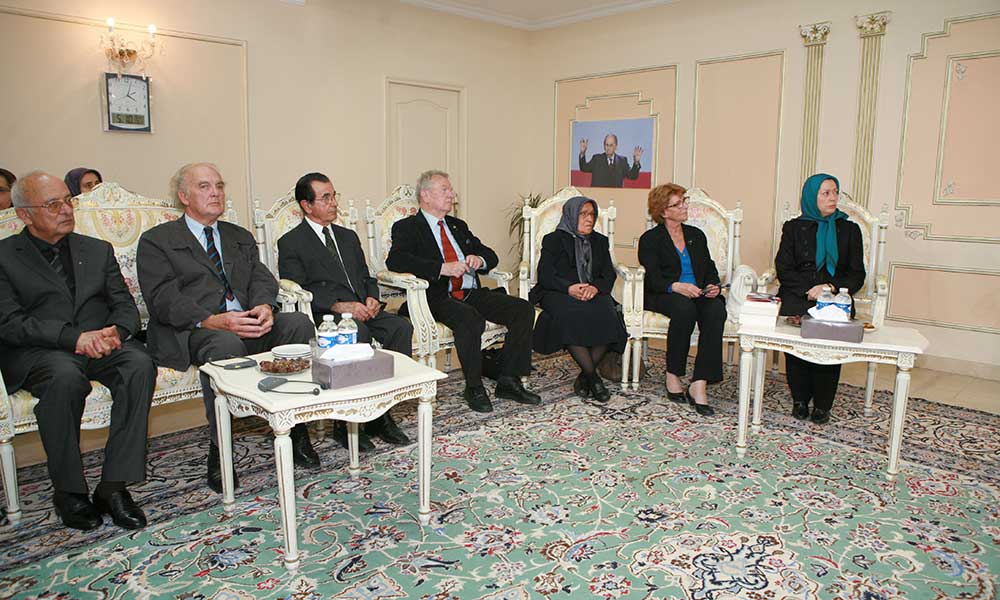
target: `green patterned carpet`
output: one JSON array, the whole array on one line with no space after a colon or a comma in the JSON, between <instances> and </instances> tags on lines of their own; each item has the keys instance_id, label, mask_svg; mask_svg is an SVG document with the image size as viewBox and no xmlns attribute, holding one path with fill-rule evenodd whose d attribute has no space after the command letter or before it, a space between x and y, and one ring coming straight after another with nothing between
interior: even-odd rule
<instances>
[{"instance_id":1,"label":"green patterned carpet","mask_svg":"<svg viewBox=\"0 0 1000 600\"><path fill-rule=\"evenodd\" d=\"M702 420L687 407L661 400L662 356L641 391L615 395L607 407L581 401L571 394L573 371L565 357L537 360L544 404L533 410L499 400L497 414L478 419L460 406L455 376L445 382L435 429L431 527L420 528L416 514L416 448L386 449L362 462L362 477L351 480L343 466L347 454L325 441L319 446L331 470L317 477L297 472L301 571L291 576L282 567L279 517L268 438L259 427L244 426L237 436L244 482L235 512L227 516L200 483L204 447L191 432L153 441L153 476L139 491L154 523L130 536L108 524L90 537L58 528L48 508L43 471L22 470L30 510L19 527L0 527L3 548L0 598L236 598L467 599L689 598L710 600L996 598L1000 558L1000 420L996 416L912 400L904 445L905 464L896 484L883 479L888 393L878 393L876 417L861 417L862 391L842 385L832 422L824 428L792 420L781 379L768 379L764 434L754 437L745 460L735 457L735 371L711 391L719 414ZM413 432L413 410L397 412L405 428Z\"/></svg>"}]
</instances>

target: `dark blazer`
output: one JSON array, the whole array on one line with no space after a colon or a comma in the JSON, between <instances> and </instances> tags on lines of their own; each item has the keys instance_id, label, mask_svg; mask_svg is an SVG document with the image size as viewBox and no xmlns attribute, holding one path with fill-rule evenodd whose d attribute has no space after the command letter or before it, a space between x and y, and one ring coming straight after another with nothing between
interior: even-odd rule
<instances>
[{"instance_id":1,"label":"dark blazer","mask_svg":"<svg viewBox=\"0 0 1000 600\"><path fill-rule=\"evenodd\" d=\"M333 303L354 301L365 302L368 297L379 299L379 289L376 280L370 275L358 236L351 230L332 223L331 228L345 268L341 269L335 259L304 218L300 224L283 235L278 241L278 265L280 278L293 280L313 294L312 308L313 314L319 316L331 313Z\"/></svg>"},{"instance_id":2,"label":"dark blazer","mask_svg":"<svg viewBox=\"0 0 1000 600\"><path fill-rule=\"evenodd\" d=\"M575 242L573 235L561 230L557 230L543 236L541 253L537 269L537 282L529 294L529 302L536 305L545 293L552 292L567 294L570 286L581 282L576 269ZM601 294L610 294L617 276L610 253L608 237L594 231L590 236L592 260L590 283L596 287Z\"/></svg>"},{"instance_id":3,"label":"dark blazer","mask_svg":"<svg viewBox=\"0 0 1000 600\"><path fill-rule=\"evenodd\" d=\"M832 278L825 268L818 270L816 266L816 234L819 223L798 218L784 223L779 248L775 257L775 270L780 283L778 294L782 301L780 315L803 315L816 303L806 298L807 291L814 286L824 283L832 284L836 288L845 287L852 296L863 286L866 275L864 262L862 233L858 225L848 220L836 220L839 259Z\"/></svg>"},{"instance_id":4,"label":"dark blazer","mask_svg":"<svg viewBox=\"0 0 1000 600\"><path fill-rule=\"evenodd\" d=\"M441 251L425 217L419 212L394 223L392 230L392 244L386 260L386 267L393 271L410 273L429 282L427 296L429 301L447 297L449 277L440 276L440 269L444 262ZM483 244L469 229L468 225L460 219L450 216L445 216L445 223L465 255L477 255L485 261L485 265L474 274L477 285L481 287L478 273L487 273L497 266L499 261L495 252Z\"/></svg>"},{"instance_id":5,"label":"dark blazer","mask_svg":"<svg viewBox=\"0 0 1000 600\"><path fill-rule=\"evenodd\" d=\"M178 370L185 370L190 366L189 337L196 324L218 312L219 302L225 293L223 285L205 250L182 218L159 225L143 233L139 240L136 258L139 282L150 316L147 338L147 346L156 363ZM257 243L250 232L234 224L218 221L224 268L234 294L245 310L261 304L275 305L278 288L278 282L259 258Z\"/></svg>"},{"instance_id":6,"label":"dark blazer","mask_svg":"<svg viewBox=\"0 0 1000 600\"><path fill-rule=\"evenodd\" d=\"M75 297L71 296L66 283L51 267L30 239L26 229L19 234L0 241L0 364L8 392L18 390L27 374L41 356L55 348L74 352L79 333L116 325L128 335L134 335L140 329L140 317L133 298L124 281L111 245L105 241L74 233L69 234L68 240L75 281Z\"/></svg>"},{"instance_id":7,"label":"dark blazer","mask_svg":"<svg viewBox=\"0 0 1000 600\"><path fill-rule=\"evenodd\" d=\"M630 169L626 157L616 154L613 166L609 166L606 153L594 154L588 163L585 159L585 154L581 153L579 157L579 169L583 172L592 173L591 187L613 187L622 188L624 177L633 180L637 179L640 171L640 161L634 161Z\"/></svg>"},{"instance_id":8,"label":"dark blazer","mask_svg":"<svg viewBox=\"0 0 1000 600\"><path fill-rule=\"evenodd\" d=\"M638 260L645 269L644 292L646 296L653 294L666 294L668 286L678 281L681 274L681 262L665 224L660 224L646 232L640 237L638 249ZM720 283L719 274L710 254L705 234L698 228L682 224L686 247L692 264L697 286L703 288L707 285Z\"/></svg>"}]
</instances>

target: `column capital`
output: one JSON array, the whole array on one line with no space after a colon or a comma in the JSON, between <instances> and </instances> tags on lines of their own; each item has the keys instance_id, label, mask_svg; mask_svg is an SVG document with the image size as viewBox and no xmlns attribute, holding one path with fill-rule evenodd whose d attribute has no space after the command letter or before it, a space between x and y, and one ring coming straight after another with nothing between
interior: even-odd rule
<instances>
[{"instance_id":1,"label":"column capital","mask_svg":"<svg viewBox=\"0 0 1000 600\"><path fill-rule=\"evenodd\" d=\"M856 16L856 25L862 38L867 37L884 35L892 14L890 10L866 15Z\"/></svg>"},{"instance_id":2,"label":"column capital","mask_svg":"<svg viewBox=\"0 0 1000 600\"><path fill-rule=\"evenodd\" d=\"M824 44L827 42L827 38L831 30L831 22L822 22L799 26L799 32L805 46Z\"/></svg>"}]
</instances>

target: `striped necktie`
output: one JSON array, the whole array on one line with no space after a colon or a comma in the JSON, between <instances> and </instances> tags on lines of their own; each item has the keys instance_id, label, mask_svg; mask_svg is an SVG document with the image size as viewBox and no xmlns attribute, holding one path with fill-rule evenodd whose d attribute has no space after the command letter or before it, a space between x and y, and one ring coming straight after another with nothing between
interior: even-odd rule
<instances>
[{"instance_id":1,"label":"striped necktie","mask_svg":"<svg viewBox=\"0 0 1000 600\"><path fill-rule=\"evenodd\" d=\"M227 312L227 301L231 301L235 298L231 287L223 267L222 260L215 243L213 229L205 226L204 230L206 238L206 251L209 258L215 267L220 280L224 284L225 294L221 299L219 305L219 313Z\"/></svg>"}]
</instances>

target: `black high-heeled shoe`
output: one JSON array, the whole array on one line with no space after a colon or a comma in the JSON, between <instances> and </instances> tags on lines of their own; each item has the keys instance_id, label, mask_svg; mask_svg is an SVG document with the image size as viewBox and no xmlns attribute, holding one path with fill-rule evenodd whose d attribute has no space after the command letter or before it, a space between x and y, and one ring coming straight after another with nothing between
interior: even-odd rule
<instances>
[{"instance_id":1,"label":"black high-heeled shoe","mask_svg":"<svg viewBox=\"0 0 1000 600\"><path fill-rule=\"evenodd\" d=\"M667 388L667 396L669 400L674 402L683 403L687 401L686 398L685 391L679 392L672 392Z\"/></svg>"},{"instance_id":2,"label":"black high-heeled shoe","mask_svg":"<svg viewBox=\"0 0 1000 600\"><path fill-rule=\"evenodd\" d=\"M697 403L689 391L685 391L687 402L696 410L694 411L703 416L711 416L715 414L715 412L713 408L707 404L701 404Z\"/></svg>"}]
</instances>

